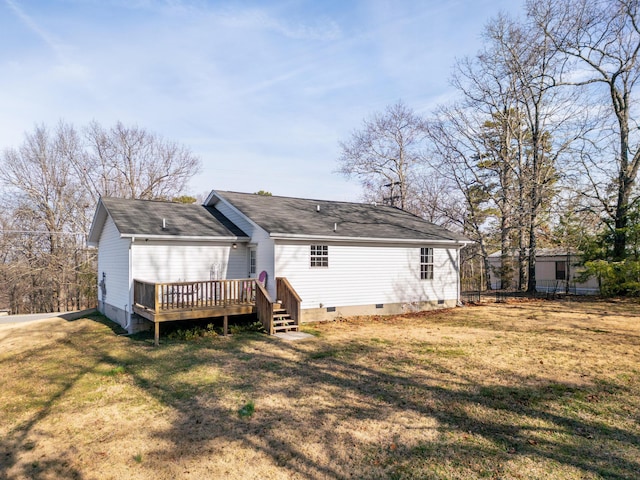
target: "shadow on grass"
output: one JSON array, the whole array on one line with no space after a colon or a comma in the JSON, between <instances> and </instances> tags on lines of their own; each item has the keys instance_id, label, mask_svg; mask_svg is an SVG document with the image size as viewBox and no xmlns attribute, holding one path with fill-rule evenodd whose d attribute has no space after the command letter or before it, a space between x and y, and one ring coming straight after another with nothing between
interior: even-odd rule
<instances>
[{"instance_id":1,"label":"shadow on grass","mask_svg":"<svg viewBox=\"0 0 640 480\"><path fill-rule=\"evenodd\" d=\"M97 312L97 309L94 308L90 309L66 313L59 315L59 318L69 321L73 321L86 318L98 319L98 317L101 317L108 321L108 320Z\"/></svg>"},{"instance_id":2,"label":"shadow on grass","mask_svg":"<svg viewBox=\"0 0 640 480\"><path fill-rule=\"evenodd\" d=\"M30 463L10 477L8 471L17 464L19 453L31 450L36 447L28 437L38 428L39 423L51 415L56 405L76 384L79 379L94 369L99 360L92 355L86 356L79 355L79 350L67 339L61 339L51 343L19 354L11 360L20 364L22 359L28 357L38 358L41 366L45 364L52 358L52 353L60 349L69 349L75 354L67 356L64 365L59 365L54 374L48 373L45 378L34 369L27 367L19 372L30 383L46 389L46 393L28 392L33 413L9 430L0 441L0 479L19 478L63 478L80 479L84 477L78 469L70 466L70 460L62 451L57 457L42 459ZM5 360L0 363L1 372L9 361ZM76 335L83 335L80 330Z\"/></svg>"},{"instance_id":3,"label":"shadow on grass","mask_svg":"<svg viewBox=\"0 0 640 480\"><path fill-rule=\"evenodd\" d=\"M202 362L215 363L231 378L237 379L231 388L241 397L255 399L258 413L250 423L239 419L210 392L188 385L172 385L170 391L157 391L153 394L176 410L177 416L171 429L160 436L173 444L170 449L155 452L159 458L174 454L189 456L192 450L213 440L239 441L264 455L289 475L305 478L348 478L355 475L370 478L430 478L428 466L449 459L461 465L468 465L466 473L476 476L501 475L500 466L517 456L546 460L605 478L636 478L640 463L622 451L626 448L638 453L639 433L609 425L598 418L598 412L581 419L580 411L589 411L589 398L608 397L628 393L622 386L601 382L588 388L562 383L547 383L535 387L525 386L529 379L512 377L510 386L482 386L435 362L430 368L455 380L445 386L437 375L430 377L427 370L418 378L402 372L391 373L381 365L365 365L361 360L371 354L379 360L385 355L379 346L357 341L344 345L322 344L319 349L273 341L269 337L250 336L237 338L217 348L217 356L194 361L194 368ZM356 436L340 428L352 421L393 421L394 415L410 413L436 420L439 435L475 436L484 440L483 445L458 444L447 441L422 443L410 448L394 448L372 444L367 447ZM305 399L317 392L331 392L333 407L305 407ZM260 399L268 396L286 399L283 404L267 412L260 413ZM170 371L174 360L169 356L156 358L158 371ZM322 450L311 456L303 444L310 439ZM250 358L240 362L242 344L253 346ZM362 450L351 457L344 452L356 445ZM389 351L382 364L395 362L393 353ZM291 439L282 434L283 429L293 433ZM473 414L479 408L490 415ZM175 397L175 391L187 392L184 396ZM334 459L330 462L318 462L318 458Z\"/></svg>"},{"instance_id":4,"label":"shadow on grass","mask_svg":"<svg viewBox=\"0 0 640 480\"><path fill-rule=\"evenodd\" d=\"M199 458L221 456L225 445L241 445L250 449L285 476L304 478L446 478L456 471L460 477L511 476L504 465L516 457L540 460L579 470L581 474L620 479L636 479L640 464L628 451L638 454L639 432L609 424L597 404L632 394L625 385L602 381L586 387L556 381L530 386L530 379L511 375L507 385L484 385L452 368L442 359L432 354L428 365L417 371L399 358L400 352L386 342L358 340L334 342L317 339L300 343L286 343L264 335L245 333L228 338L193 342L168 342L159 348L150 347L151 336L131 336L126 358L112 353L108 336L92 344L89 352L81 342L70 346L85 361L71 364L37 414L11 431L9 436L0 440L0 454L3 465L14 466L16 453L24 448L28 434L80 377L102 362L126 366L127 374L140 389L171 409L174 415L170 428L155 435L170 447L153 449L146 457L196 462ZM348 426L369 422L395 423L398 417L433 419L436 440L426 432L423 441L406 445L389 431L387 443L364 439ZM36 473L20 472L30 478L58 476L82 478L78 470L66 470L63 457L39 464ZM186 375L203 367L215 367L225 375L224 386L214 381L194 381ZM238 409L248 401L255 402L255 413L248 419L238 415ZM93 315L90 319L108 326L105 317ZM267 398L280 400L267 407L261 402ZM229 406L229 397L238 398L237 406ZM624 415L624 411L614 411L611 416ZM453 470L441 470L448 463Z\"/></svg>"}]
</instances>

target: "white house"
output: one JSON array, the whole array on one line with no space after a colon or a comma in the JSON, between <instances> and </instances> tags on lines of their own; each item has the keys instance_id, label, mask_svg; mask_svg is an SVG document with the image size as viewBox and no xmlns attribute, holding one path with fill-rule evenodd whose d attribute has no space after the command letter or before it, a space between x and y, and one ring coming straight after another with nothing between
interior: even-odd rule
<instances>
[{"instance_id":1,"label":"white house","mask_svg":"<svg viewBox=\"0 0 640 480\"><path fill-rule=\"evenodd\" d=\"M150 325L143 317L156 321L187 318L189 312L197 317L212 314L198 309L224 299L224 306L234 302L235 309L220 314L246 313L245 303L255 310L258 296L267 298L272 304L284 297L297 299L296 323L357 314L394 314L410 310L455 306L459 300L460 282L459 278L460 250L470 240L411 214L389 206L270 196L214 190L202 206L164 202L105 198L99 201L89 237L89 244L98 247L99 311L132 332ZM180 315L160 317L158 308L183 309ZM260 286L251 286L244 279L262 279ZM285 284L291 287L291 295L278 290ZM269 307L276 312L281 305Z\"/></svg>"}]
</instances>

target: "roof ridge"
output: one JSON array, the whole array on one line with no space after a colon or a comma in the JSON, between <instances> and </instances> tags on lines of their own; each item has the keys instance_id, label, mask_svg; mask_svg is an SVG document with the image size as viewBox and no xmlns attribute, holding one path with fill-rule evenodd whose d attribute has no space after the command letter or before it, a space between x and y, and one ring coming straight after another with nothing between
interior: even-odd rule
<instances>
[{"instance_id":1,"label":"roof ridge","mask_svg":"<svg viewBox=\"0 0 640 480\"><path fill-rule=\"evenodd\" d=\"M276 198L296 200L301 200L313 202L319 202L340 203L345 204L366 206L385 207L413 215L412 213L394 206L386 205L380 202L360 202L340 200L336 200L318 199L301 197L278 195L260 195L256 193L242 192L223 190L213 190L217 193L223 194L226 193L237 194L251 196L270 198Z\"/></svg>"},{"instance_id":2,"label":"roof ridge","mask_svg":"<svg viewBox=\"0 0 640 480\"><path fill-rule=\"evenodd\" d=\"M168 200L154 199L127 198L119 197L100 197L100 200L105 200L109 201L113 200L120 201L133 201L142 202L157 203L161 203L173 205L198 206L206 206L200 203L186 203Z\"/></svg>"},{"instance_id":3,"label":"roof ridge","mask_svg":"<svg viewBox=\"0 0 640 480\"><path fill-rule=\"evenodd\" d=\"M452 242L469 241L463 235L436 224L410 212L386 205L327 200L319 200L296 197L268 196L241 192L214 190L212 194L227 202L242 214L268 233L313 236L329 235L336 238L345 236L356 239L361 238L410 239L419 241L432 240L447 240Z\"/></svg>"}]
</instances>

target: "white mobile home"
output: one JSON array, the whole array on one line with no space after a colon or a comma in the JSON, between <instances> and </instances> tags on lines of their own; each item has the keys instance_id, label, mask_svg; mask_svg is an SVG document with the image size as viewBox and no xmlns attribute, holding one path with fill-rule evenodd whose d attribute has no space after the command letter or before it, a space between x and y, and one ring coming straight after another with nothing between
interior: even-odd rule
<instances>
[{"instance_id":1,"label":"white mobile home","mask_svg":"<svg viewBox=\"0 0 640 480\"><path fill-rule=\"evenodd\" d=\"M584 269L580 265L580 255L565 248L542 248L537 250L536 257L536 290L540 292L570 293L581 295L590 295L599 293L598 279L592 278L579 283L576 279ZM489 255L489 263L491 267L490 276L492 289L515 288L515 285L502 285L500 274L502 263L502 253L498 251ZM507 257L514 266L517 262L517 251ZM513 271L513 283L517 281L517 272Z\"/></svg>"}]
</instances>

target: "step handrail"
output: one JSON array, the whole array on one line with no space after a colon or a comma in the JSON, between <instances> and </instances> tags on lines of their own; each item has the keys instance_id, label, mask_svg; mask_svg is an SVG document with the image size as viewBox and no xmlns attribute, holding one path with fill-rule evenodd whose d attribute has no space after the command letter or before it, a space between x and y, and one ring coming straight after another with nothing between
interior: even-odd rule
<instances>
[{"instance_id":1,"label":"step handrail","mask_svg":"<svg viewBox=\"0 0 640 480\"><path fill-rule=\"evenodd\" d=\"M301 306L302 300L290 283L286 277L276 277L276 285L277 299L281 301L283 306L290 315L295 325L299 325Z\"/></svg>"},{"instance_id":2,"label":"step handrail","mask_svg":"<svg viewBox=\"0 0 640 480\"><path fill-rule=\"evenodd\" d=\"M256 312L258 319L262 324L268 334L273 335L274 334L273 325L273 302L268 292L260 282L256 282L256 292L255 296Z\"/></svg>"}]
</instances>

